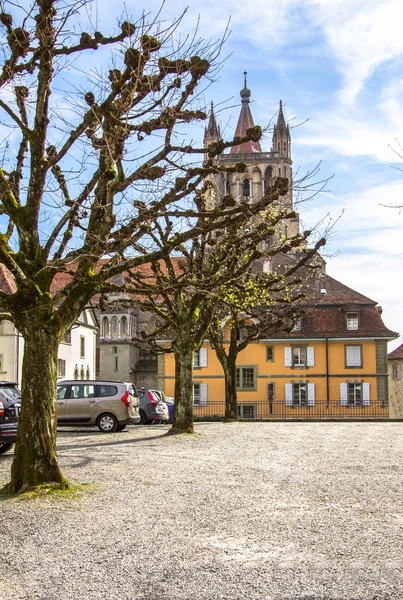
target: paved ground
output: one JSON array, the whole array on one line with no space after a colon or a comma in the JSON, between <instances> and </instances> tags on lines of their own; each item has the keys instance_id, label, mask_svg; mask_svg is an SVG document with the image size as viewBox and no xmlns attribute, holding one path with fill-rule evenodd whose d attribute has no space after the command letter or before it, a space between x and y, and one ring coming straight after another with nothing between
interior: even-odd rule
<instances>
[{"instance_id":1,"label":"paved ground","mask_svg":"<svg viewBox=\"0 0 403 600\"><path fill-rule=\"evenodd\" d=\"M205 423L196 425L198 436L166 436L167 426L130 427L126 432L107 435L94 430L59 430L58 451L65 475L73 481L97 484L88 494L64 501L47 498L32 500L13 499L0 501L0 600L141 600L401 600L403 596L403 501L402 486L403 458L402 423L245 423L235 424ZM0 457L0 482L7 481L12 455Z\"/></svg>"}]
</instances>

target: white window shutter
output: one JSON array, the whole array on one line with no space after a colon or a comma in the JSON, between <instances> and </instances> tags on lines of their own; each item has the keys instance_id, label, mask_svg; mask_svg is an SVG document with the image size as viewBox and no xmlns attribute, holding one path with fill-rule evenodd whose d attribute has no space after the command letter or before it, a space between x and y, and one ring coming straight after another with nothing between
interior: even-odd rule
<instances>
[{"instance_id":1,"label":"white window shutter","mask_svg":"<svg viewBox=\"0 0 403 600\"><path fill-rule=\"evenodd\" d=\"M285 366L290 367L292 366L292 351L291 347L286 347L284 348L285 362Z\"/></svg>"},{"instance_id":2,"label":"white window shutter","mask_svg":"<svg viewBox=\"0 0 403 600\"><path fill-rule=\"evenodd\" d=\"M360 367L362 363L361 360L361 347L359 346L347 346L346 352L347 362L347 366L354 367Z\"/></svg>"},{"instance_id":3,"label":"white window shutter","mask_svg":"<svg viewBox=\"0 0 403 600\"><path fill-rule=\"evenodd\" d=\"M200 362L199 366L202 367L206 367L207 365L207 348L203 347L199 349L200 355Z\"/></svg>"},{"instance_id":4,"label":"white window shutter","mask_svg":"<svg viewBox=\"0 0 403 600\"><path fill-rule=\"evenodd\" d=\"M341 383L340 386L340 402L342 406L347 406L348 402L348 390L347 383Z\"/></svg>"},{"instance_id":5,"label":"white window shutter","mask_svg":"<svg viewBox=\"0 0 403 600\"><path fill-rule=\"evenodd\" d=\"M314 366L315 362L314 357L314 347L308 347L307 350L307 367Z\"/></svg>"},{"instance_id":6,"label":"white window shutter","mask_svg":"<svg viewBox=\"0 0 403 600\"><path fill-rule=\"evenodd\" d=\"M200 384L200 405L202 406L206 406L207 404L207 384Z\"/></svg>"},{"instance_id":7,"label":"white window shutter","mask_svg":"<svg viewBox=\"0 0 403 600\"><path fill-rule=\"evenodd\" d=\"M308 406L314 406L315 404L315 384L311 383L309 383L307 387L308 389Z\"/></svg>"},{"instance_id":8,"label":"white window shutter","mask_svg":"<svg viewBox=\"0 0 403 600\"><path fill-rule=\"evenodd\" d=\"M368 383L363 383L363 405L365 406L369 406L370 404L370 384Z\"/></svg>"},{"instance_id":9,"label":"white window shutter","mask_svg":"<svg viewBox=\"0 0 403 600\"><path fill-rule=\"evenodd\" d=\"M285 383L285 392L286 402L286 406L293 406L293 386L291 383L287 383L286 385Z\"/></svg>"}]
</instances>

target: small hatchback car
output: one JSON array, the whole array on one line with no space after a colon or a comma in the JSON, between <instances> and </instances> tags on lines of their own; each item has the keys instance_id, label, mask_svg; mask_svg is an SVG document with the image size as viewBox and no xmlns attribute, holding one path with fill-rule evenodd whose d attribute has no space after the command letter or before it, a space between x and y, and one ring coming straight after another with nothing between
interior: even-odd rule
<instances>
[{"instance_id":1,"label":"small hatchback car","mask_svg":"<svg viewBox=\"0 0 403 600\"><path fill-rule=\"evenodd\" d=\"M120 381L70 380L59 381L57 388L57 419L59 425L71 425L90 426L97 425L101 432L123 431L127 424L140 422L138 393L135 384Z\"/></svg>"},{"instance_id":2,"label":"small hatchback car","mask_svg":"<svg viewBox=\"0 0 403 600\"><path fill-rule=\"evenodd\" d=\"M140 424L149 424L154 422L168 422L169 418L168 408L164 401L160 392L156 390L149 390L142 387L139 388L140 410Z\"/></svg>"},{"instance_id":3,"label":"small hatchback car","mask_svg":"<svg viewBox=\"0 0 403 600\"><path fill-rule=\"evenodd\" d=\"M7 381L0 381L0 455L11 449L16 439L18 422L18 418L20 407L20 393L16 383Z\"/></svg>"}]
</instances>

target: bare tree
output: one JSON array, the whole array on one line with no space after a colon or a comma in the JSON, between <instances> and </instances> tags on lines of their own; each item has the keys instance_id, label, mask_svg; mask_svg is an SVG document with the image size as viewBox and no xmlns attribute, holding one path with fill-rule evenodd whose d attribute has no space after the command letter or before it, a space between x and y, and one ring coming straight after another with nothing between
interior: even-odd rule
<instances>
[{"instance_id":1,"label":"bare tree","mask_svg":"<svg viewBox=\"0 0 403 600\"><path fill-rule=\"evenodd\" d=\"M213 74L222 42L209 43L195 37L175 46L174 35L178 21L165 29L156 21L121 22L119 33L107 37L92 26L76 35L77 14L87 2L34 0L29 8L6 2L0 4L0 20L5 33L2 39L3 66L0 74L3 162L0 172L0 261L12 275L17 290L12 294L0 293L0 304L4 310L0 318L11 320L25 339L22 373L22 408L9 490L17 493L35 485L52 482L61 486L68 485L60 469L56 453L56 366L58 346L65 331L73 324L94 294L117 290L110 278L144 263L155 263L204 231L235 224L245 208L236 204L223 215L222 209L207 207L195 191L207 175L220 171L213 158L230 144L211 144L207 150L177 141L184 138L178 128L206 118L204 111L193 108L199 83ZM154 231L161 231L161 220L169 225L162 245L155 244ZM260 138L260 127L250 128L246 139ZM208 153L208 159L201 168L198 156ZM99 264L101 256L110 260ZM244 164L232 168L242 171ZM261 206L250 208L257 213Z\"/></svg>"},{"instance_id":2,"label":"bare tree","mask_svg":"<svg viewBox=\"0 0 403 600\"><path fill-rule=\"evenodd\" d=\"M207 332L208 339L222 367L225 380L225 421L238 421L236 363L239 354L252 342L283 331L290 331L297 320L312 303L312 285L319 266L317 259L317 252L324 242L322 237L312 248L296 253L292 251L292 247L285 248L285 242L272 246L267 254L270 254L272 268L270 273L246 273L243 280L235 282L226 292L232 303L222 302L217 304ZM274 267L276 259L278 264Z\"/></svg>"}]
</instances>

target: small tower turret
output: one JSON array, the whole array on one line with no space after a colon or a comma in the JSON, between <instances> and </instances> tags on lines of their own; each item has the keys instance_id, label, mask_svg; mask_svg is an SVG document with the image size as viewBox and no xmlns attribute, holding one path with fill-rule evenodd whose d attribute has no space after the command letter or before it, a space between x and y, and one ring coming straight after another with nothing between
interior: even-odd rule
<instances>
[{"instance_id":1,"label":"small tower turret","mask_svg":"<svg viewBox=\"0 0 403 600\"><path fill-rule=\"evenodd\" d=\"M214 106L212 101L211 103L211 107L208 125L205 129L204 136L204 144L205 148L208 144L217 141L221 139L221 134L219 126L217 124L214 112Z\"/></svg>"},{"instance_id":2,"label":"small tower turret","mask_svg":"<svg viewBox=\"0 0 403 600\"><path fill-rule=\"evenodd\" d=\"M274 127L273 135L272 148L273 152L278 152L282 158L291 159L291 138L289 126L286 123L283 112L282 101L280 100L279 110L277 123Z\"/></svg>"}]
</instances>

